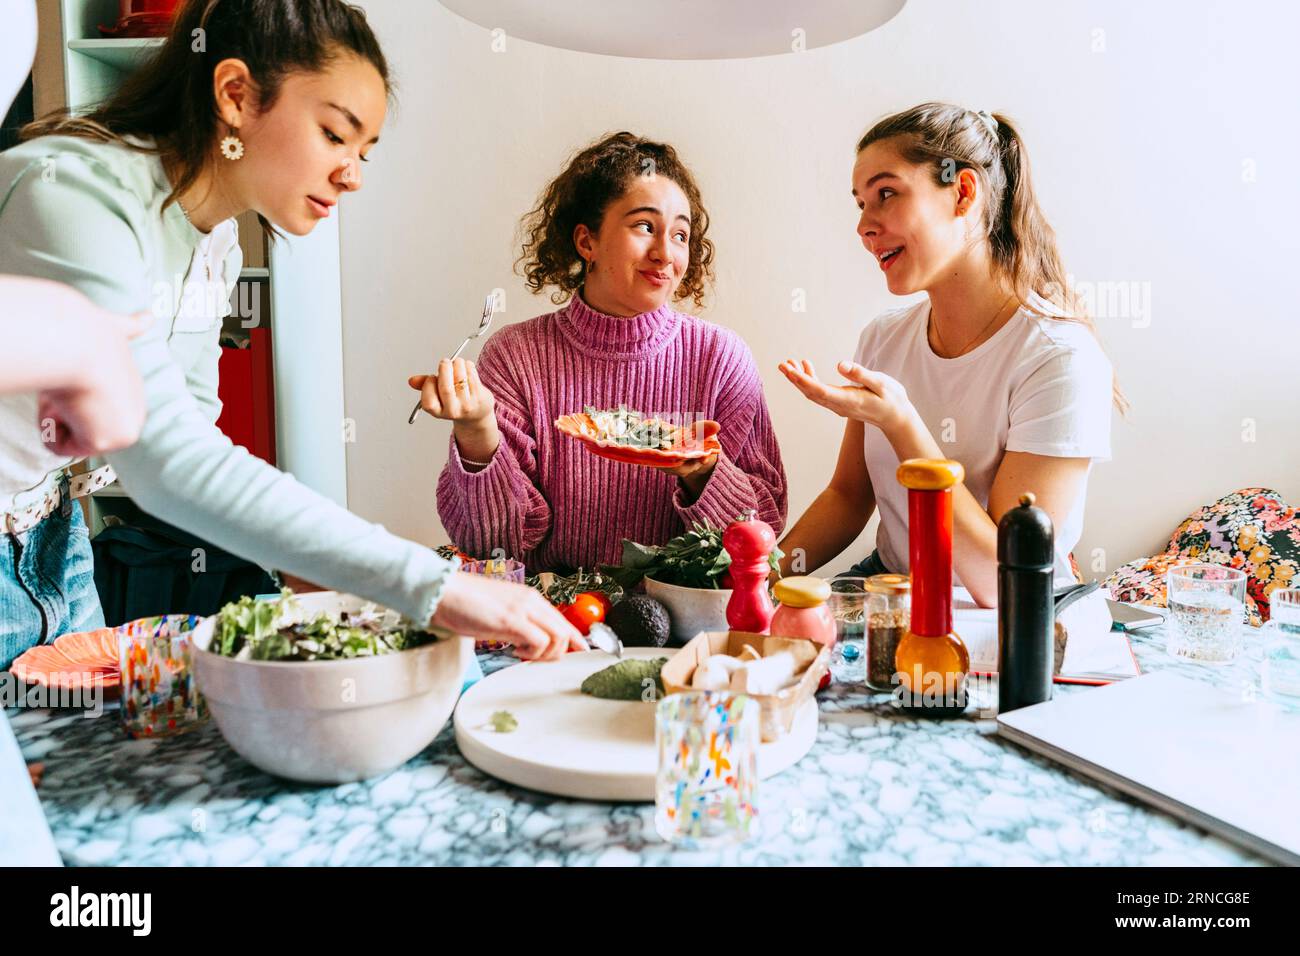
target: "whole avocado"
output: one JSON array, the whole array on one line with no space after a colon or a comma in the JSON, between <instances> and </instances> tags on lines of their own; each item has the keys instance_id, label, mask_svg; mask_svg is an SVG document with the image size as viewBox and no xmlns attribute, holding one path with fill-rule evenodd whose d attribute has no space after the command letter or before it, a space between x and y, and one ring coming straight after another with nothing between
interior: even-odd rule
<instances>
[{"instance_id":1,"label":"whole avocado","mask_svg":"<svg viewBox=\"0 0 1300 956\"><path fill-rule=\"evenodd\" d=\"M629 595L611 608L607 614L605 622L619 637L625 646L663 647L668 641L671 629L669 613L663 604L652 598L641 595Z\"/></svg>"}]
</instances>

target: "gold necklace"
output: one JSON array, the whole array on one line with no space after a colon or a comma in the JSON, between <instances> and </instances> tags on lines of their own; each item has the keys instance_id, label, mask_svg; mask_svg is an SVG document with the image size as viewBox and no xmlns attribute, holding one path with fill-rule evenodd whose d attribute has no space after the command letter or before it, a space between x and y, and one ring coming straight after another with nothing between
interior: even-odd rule
<instances>
[{"instance_id":1,"label":"gold necklace","mask_svg":"<svg viewBox=\"0 0 1300 956\"><path fill-rule=\"evenodd\" d=\"M1007 304L1014 297L1014 293L1006 298L999 306L989 321L965 347L955 354L944 357L948 358L955 358L965 354L976 341L991 327ZM949 351L942 338L938 323L934 318L932 309L931 316L936 337L940 346L945 353Z\"/></svg>"}]
</instances>

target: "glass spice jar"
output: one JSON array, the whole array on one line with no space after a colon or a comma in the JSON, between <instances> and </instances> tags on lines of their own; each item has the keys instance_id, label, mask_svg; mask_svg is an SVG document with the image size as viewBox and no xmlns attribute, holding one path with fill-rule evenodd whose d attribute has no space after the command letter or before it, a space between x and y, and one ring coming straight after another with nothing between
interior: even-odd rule
<instances>
[{"instance_id":1,"label":"glass spice jar","mask_svg":"<svg viewBox=\"0 0 1300 956\"><path fill-rule=\"evenodd\" d=\"M870 689L880 692L894 691L895 657L898 643L909 628L911 609L911 582L907 575L888 573L869 577L866 581L866 650L867 662L865 683Z\"/></svg>"}]
</instances>

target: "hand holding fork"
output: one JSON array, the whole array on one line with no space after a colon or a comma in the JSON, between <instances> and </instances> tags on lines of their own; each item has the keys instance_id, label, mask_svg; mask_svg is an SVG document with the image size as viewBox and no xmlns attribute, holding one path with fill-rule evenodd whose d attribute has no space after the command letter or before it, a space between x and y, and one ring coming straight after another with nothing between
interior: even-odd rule
<instances>
[{"instance_id":1,"label":"hand holding fork","mask_svg":"<svg viewBox=\"0 0 1300 956\"><path fill-rule=\"evenodd\" d=\"M496 297L490 293L485 299L480 323L477 329L467 337L450 357L442 359L437 370L434 374L412 376L407 380L410 387L421 391L421 398L410 413L407 424L413 424L422 408L434 417L458 423L476 424L494 412L494 396L480 381L474 364L458 357L470 341L484 335L491 324Z\"/></svg>"}]
</instances>

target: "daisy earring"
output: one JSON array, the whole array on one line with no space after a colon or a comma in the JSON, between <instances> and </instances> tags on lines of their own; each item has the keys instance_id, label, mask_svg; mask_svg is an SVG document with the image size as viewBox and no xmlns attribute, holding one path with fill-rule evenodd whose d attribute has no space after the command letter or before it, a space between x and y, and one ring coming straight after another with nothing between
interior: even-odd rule
<instances>
[{"instance_id":1,"label":"daisy earring","mask_svg":"<svg viewBox=\"0 0 1300 956\"><path fill-rule=\"evenodd\" d=\"M220 147L220 151L225 158L232 161L236 161L242 158L245 152L244 145L241 139L232 132L232 133L221 140Z\"/></svg>"}]
</instances>

